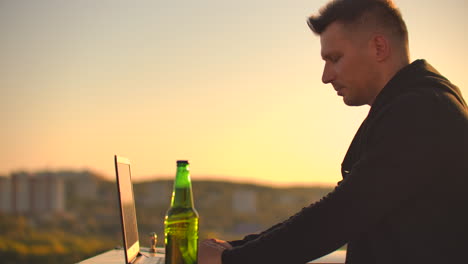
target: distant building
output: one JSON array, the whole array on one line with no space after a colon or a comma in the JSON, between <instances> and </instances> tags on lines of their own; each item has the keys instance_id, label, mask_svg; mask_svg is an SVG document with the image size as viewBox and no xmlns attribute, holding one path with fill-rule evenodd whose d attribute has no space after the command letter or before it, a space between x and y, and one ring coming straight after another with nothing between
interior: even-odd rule
<instances>
[{"instance_id":1,"label":"distant building","mask_svg":"<svg viewBox=\"0 0 468 264\"><path fill-rule=\"evenodd\" d=\"M31 194L29 174L21 172L22 173L16 173L12 175L12 186L13 212L21 214L30 212L31 207L30 206L30 200L31 202L30 194Z\"/></svg>"},{"instance_id":2,"label":"distant building","mask_svg":"<svg viewBox=\"0 0 468 264\"><path fill-rule=\"evenodd\" d=\"M33 187L32 189L31 187L31 195L30 193L31 201L31 211L35 213L39 213L42 212L47 211L48 207L48 191L46 177L31 177L30 182Z\"/></svg>"},{"instance_id":3,"label":"distant building","mask_svg":"<svg viewBox=\"0 0 468 264\"><path fill-rule=\"evenodd\" d=\"M48 211L55 212L63 212L65 209L65 197L64 182L63 178L55 176L50 176L45 179L47 183L48 191L49 195L47 201L48 201L48 205L47 207Z\"/></svg>"},{"instance_id":4,"label":"distant building","mask_svg":"<svg viewBox=\"0 0 468 264\"><path fill-rule=\"evenodd\" d=\"M287 206L291 206L297 204L299 201L298 197L294 195L285 193L282 193L278 198L278 202L280 205Z\"/></svg>"},{"instance_id":5,"label":"distant building","mask_svg":"<svg viewBox=\"0 0 468 264\"><path fill-rule=\"evenodd\" d=\"M83 199L92 200L96 200L98 197L98 186L97 179L91 175L87 174L83 174L79 176L81 177L76 178L75 183L75 193L78 198Z\"/></svg>"},{"instance_id":6,"label":"distant building","mask_svg":"<svg viewBox=\"0 0 468 264\"><path fill-rule=\"evenodd\" d=\"M0 177L0 212L3 213L30 214L39 214L57 212L63 212L65 209L65 201L64 182L62 178L52 175L45 175L37 176L22 172L18 173L14 173L9 177Z\"/></svg>"},{"instance_id":7,"label":"distant building","mask_svg":"<svg viewBox=\"0 0 468 264\"><path fill-rule=\"evenodd\" d=\"M205 194L201 197L196 196L197 199L198 197L197 206L199 201L201 205L201 206L209 208L212 207L219 206L220 202L220 201L223 197L223 193L219 191L211 191Z\"/></svg>"},{"instance_id":8,"label":"distant building","mask_svg":"<svg viewBox=\"0 0 468 264\"><path fill-rule=\"evenodd\" d=\"M156 205L163 205L168 206L172 195L172 190L169 185L159 182L152 182L148 183L143 186L144 192L135 192L135 199L145 207L150 207Z\"/></svg>"},{"instance_id":9,"label":"distant building","mask_svg":"<svg viewBox=\"0 0 468 264\"><path fill-rule=\"evenodd\" d=\"M11 195L12 197L11 188L12 190L11 183L11 178L9 177L5 177L1 176L0 179L0 212L5 213L11 213L12 211L12 202Z\"/></svg>"},{"instance_id":10,"label":"distant building","mask_svg":"<svg viewBox=\"0 0 468 264\"><path fill-rule=\"evenodd\" d=\"M257 195L255 191L251 190L238 190L233 193L233 198L232 203L233 211L237 213L241 213L252 214L256 212L257 208Z\"/></svg>"}]
</instances>

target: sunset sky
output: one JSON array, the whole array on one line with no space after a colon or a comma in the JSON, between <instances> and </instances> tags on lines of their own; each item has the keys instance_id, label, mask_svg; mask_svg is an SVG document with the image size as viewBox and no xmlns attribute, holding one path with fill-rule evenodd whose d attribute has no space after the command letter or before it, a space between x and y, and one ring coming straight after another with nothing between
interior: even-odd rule
<instances>
[{"instance_id":1,"label":"sunset sky","mask_svg":"<svg viewBox=\"0 0 468 264\"><path fill-rule=\"evenodd\" d=\"M319 184L333 185L340 180L340 164L354 134L369 110L369 106L347 107L330 85L321 84L322 66L319 38L312 34L306 24L306 18L325 4L326 0L201 0L159 1L78 0L74 1L52 0L31 1L1 0L0 5L0 122L0 176L19 170L89 169L109 177L114 177L113 154L127 156L133 162L133 179L138 181L153 177L173 177L177 158L191 160L192 180L208 178L278 185ZM396 0L410 31L410 47L412 59L424 58L459 87L468 98L467 5L466 0L427 1L417 0Z\"/></svg>"}]
</instances>

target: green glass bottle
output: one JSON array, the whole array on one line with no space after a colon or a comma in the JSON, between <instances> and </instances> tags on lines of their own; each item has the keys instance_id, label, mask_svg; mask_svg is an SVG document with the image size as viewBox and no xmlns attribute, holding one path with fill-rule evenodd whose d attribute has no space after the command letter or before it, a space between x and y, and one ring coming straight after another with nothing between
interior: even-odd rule
<instances>
[{"instance_id":1,"label":"green glass bottle","mask_svg":"<svg viewBox=\"0 0 468 264\"><path fill-rule=\"evenodd\" d=\"M197 264L199 215L194 207L191 183L189 167L188 161L180 160L177 163L177 171L174 183L172 198L170 207L165 216L165 246L166 250L165 259L165 264Z\"/></svg>"}]
</instances>

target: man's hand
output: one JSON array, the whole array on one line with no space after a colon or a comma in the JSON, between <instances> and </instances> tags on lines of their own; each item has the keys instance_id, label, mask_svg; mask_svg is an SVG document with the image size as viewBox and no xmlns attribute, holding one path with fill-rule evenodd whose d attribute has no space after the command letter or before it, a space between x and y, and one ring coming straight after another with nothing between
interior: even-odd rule
<instances>
[{"instance_id":1,"label":"man's hand","mask_svg":"<svg viewBox=\"0 0 468 264\"><path fill-rule=\"evenodd\" d=\"M225 248L223 249L229 249L233 248L231 244L230 244L226 241L213 238L212 239L208 239L209 243L214 243L219 245L223 247Z\"/></svg>"},{"instance_id":2,"label":"man's hand","mask_svg":"<svg viewBox=\"0 0 468 264\"><path fill-rule=\"evenodd\" d=\"M203 241L202 241L199 246L198 259L198 264L222 264L221 257L222 253L224 250L232 248L230 244L225 241L214 239L208 239Z\"/></svg>"}]
</instances>

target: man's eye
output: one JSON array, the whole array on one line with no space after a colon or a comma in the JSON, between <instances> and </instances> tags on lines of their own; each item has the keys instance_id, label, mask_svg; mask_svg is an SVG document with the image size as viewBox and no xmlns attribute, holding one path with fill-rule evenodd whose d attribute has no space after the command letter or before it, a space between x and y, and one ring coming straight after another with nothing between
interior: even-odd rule
<instances>
[{"instance_id":1,"label":"man's eye","mask_svg":"<svg viewBox=\"0 0 468 264\"><path fill-rule=\"evenodd\" d=\"M338 62L341 57L342 56L332 56L331 58L330 56L330 61L334 63Z\"/></svg>"}]
</instances>

